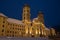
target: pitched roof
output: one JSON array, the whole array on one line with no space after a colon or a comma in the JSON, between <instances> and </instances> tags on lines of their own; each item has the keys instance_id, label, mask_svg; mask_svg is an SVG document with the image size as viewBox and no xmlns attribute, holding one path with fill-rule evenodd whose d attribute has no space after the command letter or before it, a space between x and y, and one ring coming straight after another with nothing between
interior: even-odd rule
<instances>
[{"instance_id":1,"label":"pitched roof","mask_svg":"<svg viewBox=\"0 0 60 40\"><path fill-rule=\"evenodd\" d=\"M25 24L21 21L16 19L10 18L8 18L7 21L11 23L21 24Z\"/></svg>"},{"instance_id":2,"label":"pitched roof","mask_svg":"<svg viewBox=\"0 0 60 40\"><path fill-rule=\"evenodd\" d=\"M2 13L0 13L0 16L6 17L8 16L6 16Z\"/></svg>"}]
</instances>

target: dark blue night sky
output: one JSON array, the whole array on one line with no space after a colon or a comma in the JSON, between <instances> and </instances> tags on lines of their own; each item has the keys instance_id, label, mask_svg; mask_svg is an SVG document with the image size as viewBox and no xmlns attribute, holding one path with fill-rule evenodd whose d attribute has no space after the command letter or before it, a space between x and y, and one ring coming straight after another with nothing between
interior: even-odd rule
<instances>
[{"instance_id":1,"label":"dark blue night sky","mask_svg":"<svg viewBox=\"0 0 60 40\"><path fill-rule=\"evenodd\" d=\"M60 23L60 5L59 0L0 0L0 12L2 12L7 16L11 18L13 18L21 20L22 18L22 9L24 5L25 4L29 4L31 8L31 19L35 18L36 16L37 18L38 11L41 11L41 9L44 13L44 17L45 25L50 26L48 27L59 25Z\"/></svg>"}]
</instances>

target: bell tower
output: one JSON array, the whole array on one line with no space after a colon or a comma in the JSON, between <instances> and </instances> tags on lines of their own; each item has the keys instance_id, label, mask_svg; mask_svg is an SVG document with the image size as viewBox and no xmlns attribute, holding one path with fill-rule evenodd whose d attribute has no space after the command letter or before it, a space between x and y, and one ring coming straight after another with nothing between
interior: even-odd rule
<instances>
[{"instance_id":1,"label":"bell tower","mask_svg":"<svg viewBox=\"0 0 60 40\"><path fill-rule=\"evenodd\" d=\"M23 7L23 11L22 18L23 21L30 21L30 9L29 5L25 4Z\"/></svg>"},{"instance_id":2,"label":"bell tower","mask_svg":"<svg viewBox=\"0 0 60 40\"><path fill-rule=\"evenodd\" d=\"M38 21L42 22L43 24L44 22L44 18L43 13L44 12L40 11L38 13Z\"/></svg>"}]
</instances>

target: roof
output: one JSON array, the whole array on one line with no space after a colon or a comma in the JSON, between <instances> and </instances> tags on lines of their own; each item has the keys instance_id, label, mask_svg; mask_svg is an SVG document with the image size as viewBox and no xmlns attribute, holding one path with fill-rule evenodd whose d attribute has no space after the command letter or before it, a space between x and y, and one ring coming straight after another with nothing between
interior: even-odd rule
<instances>
[{"instance_id":1,"label":"roof","mask_svg":"<svg viewBox=\"0 0 60 40\"><path fill-rule=\"evenodd\" d=\"M2 13L0 13L0 16L6 17L8 16L6 16Z\"/></svg>"},{"instance_id":2,"label":"roof","mask_svg":"<svg viewBox=\"0 0 60 40\"><path fill-rule=\"evenodd\" d=\"M41 11L39 11L38 14L39 15L43 14L43 12Z\"/></svg>"},{"instance_id":3,"label":"roof","mask_svg":"<svg viewBox=\"0 0 60 40\"><path fill-rule=\"evenodd\" d=\"M38 18L34 18L33 20L38 20Z\"/></svg>"},{"instance_id":4,"label":"roof","mask_svg":"<svg viewBox=\"0 0 60 40\"><path fill-rule=\"evenodd\" d=\"M49 30L49 28L44 28L47 30Z\"/></svg>"},{"instance_id":5,"label":"roof","mask_svg":"<svg viewBox=\"0 0 60 40\"><path fill-rule=\"evenodd\" d=\"M21 21L16 19L10 18L8 18L7 21L11 23L21 24L25 24Z\"/></svg>"},{"instance_id":6,"label":"roof","mask_svg":"<svg viewBox=\"0 0 60 40\"><path fill-rule=\"evenodd\" d=\"M35 24L40 24L40 21L39 23L38 18L34 18L33 21Z\"/></svg>"}]
</instances>

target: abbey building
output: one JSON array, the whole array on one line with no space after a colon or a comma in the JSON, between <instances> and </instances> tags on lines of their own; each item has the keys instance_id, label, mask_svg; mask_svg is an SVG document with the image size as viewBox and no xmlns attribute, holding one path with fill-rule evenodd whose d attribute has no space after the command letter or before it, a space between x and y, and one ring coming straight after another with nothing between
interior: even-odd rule
<instances>
[{"instance_id":1,"label":"abbey building","mask_svg":"<svg viewBox=\"0 0 60 40\"><path fill-rule=\"evenodd\" d=\"M30 16L31 16L30 11L30 6L28 5L24 5L23 9L22 12L23 10L22 15L22 20L12 19L14 18L9 18L2 13L0 13L0 36L9 37L42 37L40 36L45 37L47 37L51 35L54 36L55 34L55 30L52 28L50 28L50 29L45 26L44 23L44 17L43 12L39 11L41 12L38 12L38 16L31 21Z\"/></svg>"}]
</instances>

